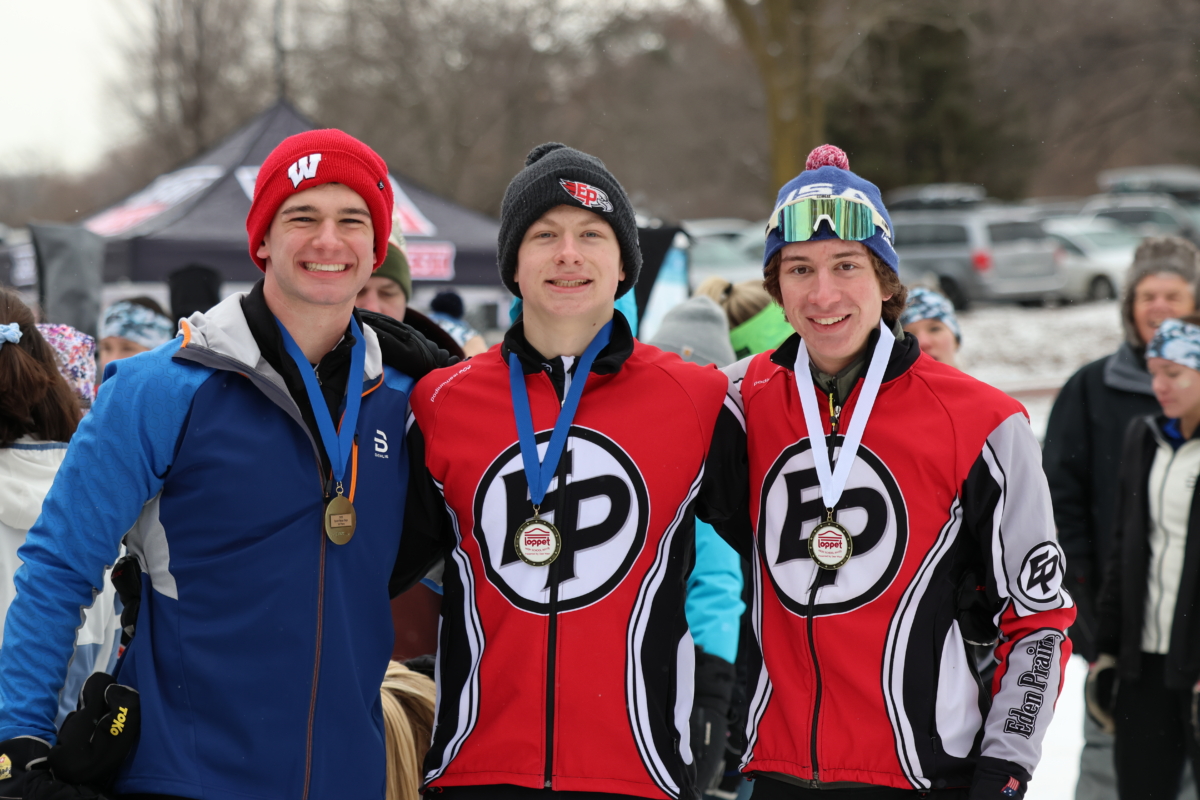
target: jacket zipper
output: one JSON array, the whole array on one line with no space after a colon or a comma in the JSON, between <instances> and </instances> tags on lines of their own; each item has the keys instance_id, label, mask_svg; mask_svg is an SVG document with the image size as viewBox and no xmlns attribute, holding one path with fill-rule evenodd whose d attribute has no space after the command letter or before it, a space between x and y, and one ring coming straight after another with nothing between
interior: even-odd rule
<instances>
[{"instance_id":1,"label":"jacket zipper","mask_svg":"<svg viewBox=\"0 0 1200 800\"><path fill-rule=\"evenodd\" d=\"M549 565L549 576L551 584L548 617L546 732L546 753L544 777L544 788L548 790L553 786L553 749L556 681L557 607L559 583L558 559ZM558 485L558 500L555 510L555 522L560 523L563 517L563 510L566 498L565 483L565 471L566 459L560 457L557 471ZM560 536L565 533L560 528Z\"/></svg>"},{"instance_id":2,"label":"jacket zipper","mask_svg":"<svg viewBox=\"0 0 1200 800\"><path fill-rule=\"evenodd\" d=\"M810 656L812 662L816 685L810 741L810 753L812 765L812 780L810 788L819 788L819 768L817 744L820 708L823 691L823 681L815 649L814 616L815 598L817 587L815 582L810 591L806 624ZM837 437L841 407L835 400L836 386L829 392L829 414L831 426L831 437ZM833 447L829 447L829 457L832 463Z\"/></svg>"},{"instance_id":3,"label":"jacket zipper","mask_svg":"<svg viewBox=\"0 0 1200 800\"><path fill-rule=\"evenodd\" d=\"M320 667L323 624L323 600L327 538L322 529L320 539L316 636L311 696L307 724L305 762L305 777L302 800L307 800L310 791L313 744L313 734ZM329 482L325 481L321 461L318 453L317 464L324 505L329 502L332 475Z\"/></svg>"}]
</instances>

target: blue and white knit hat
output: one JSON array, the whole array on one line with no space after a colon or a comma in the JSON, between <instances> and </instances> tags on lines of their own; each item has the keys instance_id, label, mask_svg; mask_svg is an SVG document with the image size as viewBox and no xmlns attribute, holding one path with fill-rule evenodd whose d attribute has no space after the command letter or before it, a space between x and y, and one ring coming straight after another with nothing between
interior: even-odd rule
<instances>
[{"instance_id":1,"label":"blue and white knit hat","mask_svg":"<svg viewBox=\"0 0 1200 800\"><path fill-rule=\"evenodd\" d=\"M877 226L875 234L861 242L893 270L898 272L899 259L892 242L892 225L878 188L849 170L848 158L842 149L826 144L813 150L806 161L805 171L784 185L779 191L771 220L777 221L780 210L790 203L803 198L843 197L863 203L878 213L886 225L886 229ZM771 259L786 245L781 224L768 229L764 254L764 272ZM811 240L838 238L824 223Z\"/></svg>"},{"instance_id":2,"label":"blue and white knit hat","mask_svg":"<svg viewBox=\"0 0 1200 800\"><path fill-rule=\"evenodd\" d=\"M962 338L960 327L955 316L952 303L945 297L938 293L922 287L916 287L909 290L907 306L899 319L902 328L920 320L935 319L943 323L953 332L957 342L961 345Z\"/></svg>"},{"instance_id":3,"label":"blue and white knit hat","mask_svg":"<svg viewBox=\"0 0 1200 800\"><path fill-rule=\"evenodd\" d=\"M1146 358L1162 358L1200 372L1200 326L1175 319L1167 319L1159 326L1154 337L1146 350Z\"/></svg>"},{"instance_id":4,"label":"blue and white knit hat","mask_svg":"<svg viewBox=\"0 0 1200 800\"><path fill-rule=\"evenodd\" d=\"M100 340L112 336L124 338L149 349L153 349L173 338L177 328L176 324L166 317L136 303L124 300L113 304L106 309L100 331Z\"/></svg>"}]
</instances>

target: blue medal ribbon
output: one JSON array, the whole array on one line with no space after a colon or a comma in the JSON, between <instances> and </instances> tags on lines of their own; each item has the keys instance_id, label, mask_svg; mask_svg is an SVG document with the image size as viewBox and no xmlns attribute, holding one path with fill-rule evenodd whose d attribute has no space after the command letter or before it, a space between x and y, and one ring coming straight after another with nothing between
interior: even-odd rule
<instances>
[{"instance_id":1,"label":"blue medal ribbon","mask_svg":"<svg viewBox=\"0 0 1200 800\"><path fill-rule=\"evenodd\" d=\"M523 370L516 354L509 352L510 383L514 412L521 452L531 500L536 512L540 507L557 468L592 365L599 352L609 343L612 326L611 320L600 330L589 344L580 358L552 433L544 460L539 461L531 411Z\"/></svg>"},{"instance_id":2,"label":"blue medal ribbon","mask_svg":"<svg viewBox=\"0 0 1200 800\"><path fill-rule=\"evenodd\" d=\"M302 377L326 455L331 465L334 478L339 484L338 494L342 494L340 485L343 479L353 447L353 440L362 399L361 385L365 359L365 338L352 315L349 328L355 340L351 353L351 361L346 390L346 405L342 423L336 428L314 373L314 369L284 325L276 318L277 323L281 331L286 351L296 365Z\"/></svg>"}]
</instances>

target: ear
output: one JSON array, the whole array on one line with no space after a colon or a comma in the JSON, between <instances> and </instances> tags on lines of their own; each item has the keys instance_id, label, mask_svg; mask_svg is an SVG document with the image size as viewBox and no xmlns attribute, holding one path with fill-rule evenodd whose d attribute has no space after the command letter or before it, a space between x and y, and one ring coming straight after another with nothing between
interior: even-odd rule
<instances>
[{"instance_id":1,"label":"ear","mask_svg":"<svg viewBox=\"0 0 1200 800\"><path fill-rule=\"evenodd\" d=\"M270 258L270 249L265 238L264 238L256 252L257 257L265 261Z\"/></svg>"},{"instance_id":2,"label":"ear","mask_svg":"<svg viewBox=\"0 0 1200 800\"><path fill-rule=\"evenodd\" d=\"M626 274L624 269L623 260L622 258L619 262L619 273L618 271L619 278L619 282L623 282L626 278Z\"/></svg>"}]
</instances>

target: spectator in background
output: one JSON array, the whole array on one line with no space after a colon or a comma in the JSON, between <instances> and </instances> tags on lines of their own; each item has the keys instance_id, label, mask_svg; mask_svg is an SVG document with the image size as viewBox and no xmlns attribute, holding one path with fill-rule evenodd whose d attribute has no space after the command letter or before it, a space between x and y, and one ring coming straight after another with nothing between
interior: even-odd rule
<instances>
[{"instance_id":1,"label":"spectator in background","mask_svg":"<svg viewBox=\"0 0 1200 800\"><path fill-rule=\"evenodd\" d=\"M38 324L36 327L55 353L59 372L72 390L81 404L81 416L89 409L95 396L96 382L95 341L92 337L68 325Z\"/></svg>"},{"instance_id":2,"label":"spectator in background","mask_svg":"<svg viewBox=\"0 0 1200 800\"><path fill-rule=\"evenodd\" d=\"M780 307L774 303L759 280L744 281L735 285L720 277L711 277L702 282L696 289L696 294L708 296L719 304L725 311L729 322L731 343L738 359L776 348L794 332Z\"/></svg>"},{"instance_id":3,"label":"spectator in background","mask_svg":"<svg viewBox=\"0 0 1200 800\"><path fill-rule=\"evenodd\" d=\"M55 478L82 413L75 392L89 396L94 382L93 339L67 326L34 325L34 316L14 292L0 289L0 421L0 640L3 634L3 618L15 594L14 575L22 563L17 552L41 511L44 499ZM92 672L110 669L116 657L117 623L114 588L106 580L104 589L84 614L84 623L76 633L76 644L60 699L57 724L74 708L84 681ZM39 331L48 328L54 341L73 354L74 371L86 376L72 388L63 377L61 356Z\"/></svg>"},{"instance_id":4,"label":"spectator in background","mask_svg":"<svg viewBox=\"0 0 1200 800\"><path fill-rule=\"evenodd\" d=\"M746 606L742 599L743 579L741 558L708 523L696 520L695 565L688 579L685 612L696 650L695 697L691 720L691 742L697 770L697 785L703 793L722 775L734 682L741 618ZM725 313L715 301L704 295L697 295L669 311L649 344L698 364L725 367L735 362Z\"/></svg>"},{"instance_id":5,"label":"spectator in background","mask_svg":"<svg viewBox=\"0 0 1200 800\"><path fill-rule=\"evenodd\" d=\"M1066 555L1066 585L1077 603L1078 617L1070 632L1077 651L1091 662L1096 659L1095 597L1110 551L1111 531L1123 435L1132 418L1159 413L1144 360L1144 349L1163 320L1183 316L1196 310L1193 291L1200 255L1192 243L1179 237L1150 237L1139 245L1123 291L1121 315L1126 339L1115 353L1082 367L1067 381L1056 399L1049 418L1043 452L1043 466L1049 483L1059 541ZM1085 741L1076 800L1103 800L1116 797L1112 767L1112 741L1091 718L1085 719Z\"/></svg>"},{"instance_id":6,"label":"spectator in background","mask_svg":"<svg viewBox=\"0 0 1200 800\"><path fill-rule=\"evenodd\" d=\"M408 305L412 294L412 280L405 248L393 237L388 244L388 253L384 262L374 273L359 293L355 303L356 307L369 311L382 314L407 324L453 356L464 358L465 354L458 342L435 322Z\"/></svg>"},{"instance_id":7,"label":"spectator in background","mask_svg":"<svg viewBox=\"0 0 1200 800\"><path fill-rule=\"evenodd\" d=\"M907 305L900 320L904 330L914 336L918 341L921 351L940 362L955 367L956 356L961 344L961 331L951 302L940 294L922 287L915 287L909 290Z\"/></svg>"},{"instance_id":8,"label":"spectator in background","mask_svg":"<svg viewBox=\"0 0 1200 800\"><path fill-rule=\"evenodd\" d=\"M140 296L115 302L106 309L100 329L100 373L102 377L108 363L151 350L169 341L174 337L177 326L157 302L148 297Z\"/></svg>"},{"instance_id":9,"label":"spectator in background","mask_svg":"<svg viewBox=\"0 0 1200 800\"><path fill-rule=\"evenodd\" d=\"M1162 322L1146 350L1146 360L1162 415L1146 415L1131 421L1125 436L1115 505L1112 550L1099 603L1097 648L1100 654L1089 682L1089 705L1102 720L1110 708L1115 726L1115 760L1118 794L1123 800L1173 800L1178 792L1185 756L1200 767L1200 752L1193 720L1193 687L1200 676L1200 558L1200 514L1192 514L1200 499L1196 481L1200 471L1200 374L1200 314ZM1115 699L1098 695L1101 674L1114 668L1119 677Z\"/></svg>"},{"instance_id":10,"label":"spectator in background","mask_svg":"<svg viewBox=\"0 0 1200 800\"><path fill-rule=\"evenodd\" d=\"M456 340L468 357L487 351L487 346L482 335L463 321L464 307L462 297L452 290L445 290L437 294L430 303L431 318Z\"/></svg>"}]
</instances>

